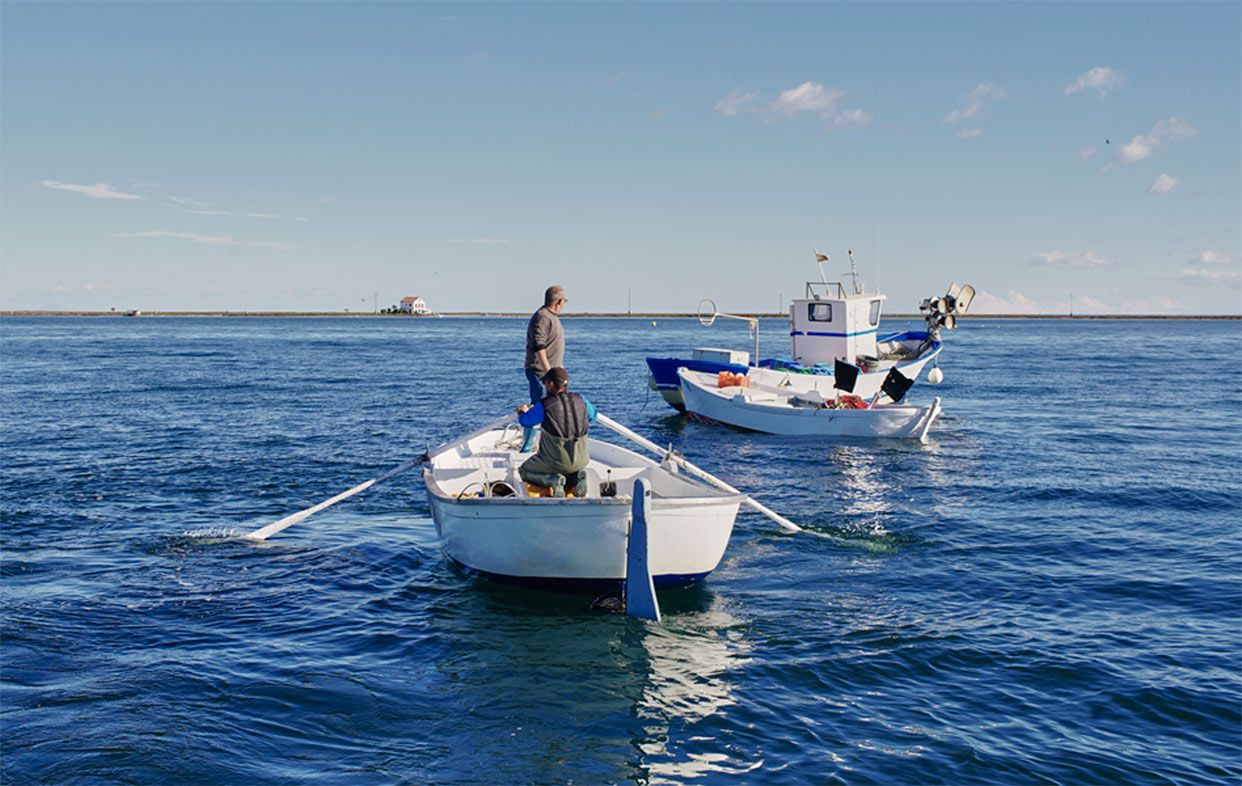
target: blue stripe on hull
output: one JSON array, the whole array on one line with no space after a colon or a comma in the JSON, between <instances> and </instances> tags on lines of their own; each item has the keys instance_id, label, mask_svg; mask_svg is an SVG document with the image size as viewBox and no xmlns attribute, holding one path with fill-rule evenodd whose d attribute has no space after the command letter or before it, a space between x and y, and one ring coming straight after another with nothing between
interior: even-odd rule
<instances>
[{"instance_id":1,"label":"blue stripe on hull","mask_svg":"<svg viewBox=\"0 0 1242 786\"><path fill-rule=\"evenodd\" d=\"M624 583L622 579L564 578L530 577L514 576L493 573L472 568L448 556L453 564L465 573L499 583L528 588L566 592L578 592L600 594L605 592L620 591ZM690 586L703 580L709 573L695 574L671 574L655 575L653 578L656 589L672 589Z\"/></svg>"}]
</instances>

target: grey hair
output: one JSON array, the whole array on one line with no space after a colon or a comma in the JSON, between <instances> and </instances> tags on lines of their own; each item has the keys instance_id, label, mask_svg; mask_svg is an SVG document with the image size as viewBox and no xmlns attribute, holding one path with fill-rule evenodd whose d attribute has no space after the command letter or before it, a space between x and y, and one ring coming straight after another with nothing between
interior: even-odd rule
<instances>
[{"instance_id":1,"label":"grey hair","mask_svg":"<svg viewBox=\"0 0 1242 786\"><path fill-rule=\"evenodd\" d=\"M560 300L564 299L564 291L562 287L558 285L552 285L545 292L545 297L544 306L551 306Z\"/></svg>"}]
</instances>

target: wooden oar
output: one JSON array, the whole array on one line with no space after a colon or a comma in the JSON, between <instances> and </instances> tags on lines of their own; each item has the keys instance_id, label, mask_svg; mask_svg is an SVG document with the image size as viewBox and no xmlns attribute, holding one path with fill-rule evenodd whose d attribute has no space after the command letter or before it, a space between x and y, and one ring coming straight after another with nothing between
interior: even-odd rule
<instances>
[{"instance_id":1,"label":"wooden oar","mask_svg":"<svg viewBox=\"0 0 1242 786\"><path fill-rule=\"evenodd\" d=\"M506 424L516 418L516 414L509 414L463 437L457 438L425 453L417 459L405 462L382 474L306 509L290 515L278 521L251 532L243 537L253 540L262 541L290 526L304 520L315 513L319 512L361 492L382 481L420 465L447 449Z\"/></svg>"},{"instance_id":2,"label":"wooden oar","mask_svg":"<svg viewBox=\"0 0 1242 786\"><path fill-rule=\"evenodd\" d=\"M654 443L601 413L597 415L597 420L602 424L662 457L670 454ZM692 475L729 493L740 494L744 493L720 479L701 469L679 456L672 455L672 459L682 468ZM758 502L748 495L744 495L744 502L753 509L769 518L789 532L803 532L803 528Z\"/></svg>"}]
</instances>

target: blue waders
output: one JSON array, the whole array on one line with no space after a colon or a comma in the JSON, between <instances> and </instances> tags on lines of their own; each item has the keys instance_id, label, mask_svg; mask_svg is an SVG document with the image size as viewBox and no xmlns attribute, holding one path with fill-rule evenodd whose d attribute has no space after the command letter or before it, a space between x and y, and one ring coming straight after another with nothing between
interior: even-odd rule
<instances>
[{"instance_id":1,"label":"blue waders","mask_svg":"<svg viewBox=\"0 0 1242 786\"><path fill-rule=\"evenodd\" d=\"M541 377L535 370L528 367L524 371L529 385L530 401L532 406L540 402L545 395ZM534 441L537 427L524 428L524 438L522 447L520 452L524 453L531 452L534 448Z\"/></svg>"}]
</instances>

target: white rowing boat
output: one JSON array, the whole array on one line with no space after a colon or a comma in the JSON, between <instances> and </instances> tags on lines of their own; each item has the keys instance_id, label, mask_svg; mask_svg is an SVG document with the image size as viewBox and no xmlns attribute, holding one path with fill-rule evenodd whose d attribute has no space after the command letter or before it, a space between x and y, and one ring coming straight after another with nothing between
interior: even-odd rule
<instances>
[{"instance_id":1,"label":"white rowing boat","mask_svg":"<svg viewBox=\"0 0 1242 786\"><path fill-rule=\"evenodd\" d=\"M735 490L716 488L677 471L675 461L657 462L591 435L585 495L566 498L530 497L517 469L531 454L520 454L521 432L494 424L436 449L429 455L423 472L433 518L446 556L466 569L493 578L517 583L611 589L627 578L627 544L636 480L645 479L652 491L646 525L650 573L656 587L685 585L703 578L719 565L729 541L740 504L748 498Z\"/></svg>"},{"instance_id":2,"label":"white rowing boat","mask_svg":"<svg viewBox=\"0 0 1242 786\"><path fill-rule=\"evenodd\" d=\"M904 438L925 441L930 427L942 411L938 396L929 406L890 404L857 409L840 407L839 391L834 391L832 376L815 380L819 386L784 386L753 374L748 375L747 386L720 386L720 375L679 368L678 373L681 393L687 413L696 418L769 434L801 436L865 438ZM805 383L808 375L787 375L790 379Z\"/></svg>"}]
</instances>

